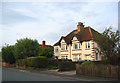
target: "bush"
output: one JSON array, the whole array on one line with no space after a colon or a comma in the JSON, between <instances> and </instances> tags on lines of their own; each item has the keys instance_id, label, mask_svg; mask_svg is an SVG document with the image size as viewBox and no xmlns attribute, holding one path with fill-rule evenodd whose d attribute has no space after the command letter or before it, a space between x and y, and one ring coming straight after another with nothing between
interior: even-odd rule
<instances>
[{"instance_id":1,"label":"bush","mask_svg":"<svg viewBox=\"0 0 120 83\"><path fill-rule=\"evenodd\" d=\"M36 40L25 38L26 39L21 39L17 40L17 44L16 42L14 49L15 47L14 52L14 54L16 59L26 59L28 57L34 57L39 55L39 44L37 40Z\"/></svg>"},{"instance_id":2,"label":"bush","mask_svg":"<svg viewBox=\"0 0 120 83\"><path fill-rule=\"evenodd\" d=\"M76 64L71 62L67 62L69 61L65 62L67 61L61 61L60 63L59 61L58 69L59 67L59 71L63 71L74 70L76 69Z\"/></svg>"},{"instance_id":3,"label":"bush","mask_svg":"<svg viewBox=\"0 0 120 83\"><path fill-rule=\"evenodd\" d=\"M49 59L48 57L47 62L48 62L48 66L58 66L58 61L55 59Z\"/></svg>"},{"instance_id":4,"label":"bush","mask_svg":"<svg viewBox=\"0 0 120 83\"><path fill-rule=\"evenodd\" d=\"M26 65L26 59L18 59L16 62L18 66L22 66Z\"/></svg>"},{"instance_id":5,"label":"bush","mask_svg":"<svg viewBox=\"0 0 120 83\"><path fill-rule=\"evenodd\" d=\"M14 50L14 46L5 46L7 47L3 47L2 50L2 57L3 61L7 63L14 64L16 62L13 51Z\"/></svg>"},{"instance_id":6,"label":"bush","mask_svg":"<svg viewBox=\"0 0 120 83\"><path fill-rule=\"evenodd\" d=\"M108 65L110 63L106 60L102 61L91 61L96 65Z\"/></svg>"},{"instance_id":7,"label":"bush","mask_svg":"<svg viewBox=\"0 0 120 83\"><path fill-rule=\"evenodd\" d=\"M44 57L45 56L38 56L36 57L29 57L26 59L21 59L17 60L17 62L18 66L22 66L26 65L28 67L33 68L31 67L38 68L57 68L58 67L58 63L57 60Z\"/></svg>"},{"instance_id":8,"label":"bush","mask_svg":"<svg viewBox=\"0 0 120 83\"><path fill-rule=\"evenodd\" d=\"M44 68L48 66L47 59L48 58L41 56L37 56L39 57L30 57L26 59L27 63L26 65L30 67L43 68Z\"/></svg>"},{"instance_id":9,"label":"bush","mask_svg":"<svg viewBox=\"0 0 120 83\"><path fill-rule=\"evenodd\" d=\"M90 61L86 61L81 64L82 65L90 65L95 63Z\"/></svg>"},{"instance_id":10,"label":"bush","mask_svg":"<svg viewBox=\"0 0 120 83\"><path fill-rule=\"evenodd\" d=\"M54 54L52 50L53 49L51 49L48 47L43 48L43 47L40 46L39 49L39 56L44 56L48 58L52 58Z\"/></svg>"},{"instance_id":11,"label":"bush","mask_svg":"<svg viewBox=\"0 0 120 83\"><path fill-rule=\"evenodd\" d=\"M71 61L72 63L72 60L70 59L58 59L58 61Z\"/></svg>"}]
</instances>

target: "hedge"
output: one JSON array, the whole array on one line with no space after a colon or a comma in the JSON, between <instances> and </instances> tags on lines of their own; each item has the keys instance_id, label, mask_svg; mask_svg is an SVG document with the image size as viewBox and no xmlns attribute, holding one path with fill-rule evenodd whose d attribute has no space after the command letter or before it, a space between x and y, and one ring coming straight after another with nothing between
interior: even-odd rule
<instances>
[{"instance_id":1,"label":"hedge","mask_svg":"<svg viewBox=\"0 0 120 83\"><path fill-rule=\"evenodd\" d=\"M24 59L18 59L16 62L18 66L22 66L26 65L26 60Z\"/></svg>"},{"instance_id":2,"label":"hedge","mask_svg":"<svg viewBox=\"0 0 120 83\"><path fill-rule=\"evenodd\" d=\"M27 64L26 65L30 67L43 68L47 67L48 66L47 59L48 58L39 56L37 57L30 57L25 60L27 60Z\"/></svg>"},{"instance_id":3,"label":"hedge","mask_svg":"<svg viewBox=\"0 0 120 83\"><path fill-rule=\"evenodd\" d=\"M58 59L58 61L71 61L72 63L72 60L70 59Z\"/></svg>"},{"instance_id":4,"label":"hedge","mask_svg":"<svg viewBox=\"0 0 120 83\"><path fill-rule=\"evenodd\" d=\"M76 68L76 64L72 62L68 61L61 61L60 63L59 61L58 69L59 67L59 71L64 71L75 70Z\"/></svg>"},{"instance_id":5,"label":"hedge","mask_svg":"<svg viewBox=\"0 0 120 83\"><path fill-rule=\"evenodd\" d=\"M82 65L88 65L93 64L95 63L90 61L86 61L81 64Z\"/></svg>"},{"instance_id":6,"label":"hedge","mask_svg":"<svg viewBox=\"0 0 120 83\"><path fill-rule=\"evenodd\" d=\"M29 57L26 59L21 59L17 60L18 67L19 66L24 66L24 65L28 67L42 68L45 68L49 66L58 66L58 64L57 60L52 59L44 57L45 56L38 56L36 57Z\"/></svg>"}]
</instances>

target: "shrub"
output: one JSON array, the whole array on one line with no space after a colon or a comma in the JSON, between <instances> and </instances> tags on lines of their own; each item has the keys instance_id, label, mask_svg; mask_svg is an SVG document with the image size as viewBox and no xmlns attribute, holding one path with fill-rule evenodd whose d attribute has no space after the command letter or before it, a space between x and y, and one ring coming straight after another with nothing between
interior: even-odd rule
<instances>
[{"instance_id":1,"label":"shrub","mask_svg":"<svg viewBox=\"0 0 120 83\"><path fill-rule=\"evenodd\" d=\"M18 66L22 66L26 65L26 59L18 59L16 62Z\"/></svg>"},{"instance_id":2,"label":"shrub","mask_svg":"<svg viewBox=\"0 0 120 83\"><path fill-rule=\"evenodd\" d=\"M39 56L35 57L30 57L26 59L27 63L27 66L32 67L40 68L44 68L48 66L47 59L47 58L42 56Z\"/></svg>"},{"instance_id":3,"label":"shrub","mask_svg":"<svg viewBox=\"0 0 120 83\"><path fill-rule=\"evenodd\" d=\"M37 40L30 39L26 38L22 39L17 40L17 44L16 42L14 49L15 47L14 52L14 54L16 59L26 59L28 57L34 57L39 55L39 44Z\"/></svg>"},{"instance_id":4,"label":"shrub","mask_svg":"<svg viewBox=\"0 0 120 83\"><path fill-rule=\"evenodd\" d=\"M44 48L40 46L39 49L39 54L40 56L44 56L48 58L52 58L54 54L52 50L53 49L51 49L48 47L46 47Z\"/></svg>"},{"instance_id":5,"label":"shrub","mask_svg":"<svg viewBox=\"0 0 120 83\"><path fill-rule=\"evenodd\" d=\"M17 62L18 66L22 66L27 65L25 66L30 67L33 68L31 67L38 68L57 68L58 64L57 60L53 59L47 58L44 56L38 56L36 57L29 57L26 59L18 59Z\"/></svg>"},{"instance_id":6,"label":"shrub","mask_svg":"<svg viewBox=\"0 0 120 83\"><path fill-rule=\"evenodd\" d=\"M95 63L90 61L86 61L81 64L82 65L90 65Z\"/></svg>"},{"instance_id":7,"label":"shrub","mask_svg":"<svg viewBox=\"0 0 120 83\"><path fill-rule=\"evenodd\" d=\"M58 59L58 61L71 61L72 63L72 60L70 59Z\"/></svg>"},{"instance_id":8,"label":"shrub","mask_svg":"<svg viewBox=\"0 0 120 83\"><path fill-rule=\"evenodd\" d=\"M48 62L48 66L58 66L58 61L55 59L49 59L48 57L47 62Z\"/></svg>"},{"instance_id":9,"label":"shrub","mask_svg":"<svg viewBox=\"0 0 120 83\"><path fill-rule=\"evenodd\" d=\"M68 62L64 61L59 62L59 66L58 64L59 71L63 71L74 70L76 69L76 67L75 63L70 62L66 61Z\"/></svg>"},{"instance_id":10,"label":"shrub","mask_svg":"<svg viewBox=\"0 0 120 83\"><path fill-rule=\"evenodd\" d=\"M2 57L3 61L7 63L14 64L16 61L13 53L14 47L15 46L5 46L7 47L3 47L2 50Z\"/></svg>"}]
</instances>

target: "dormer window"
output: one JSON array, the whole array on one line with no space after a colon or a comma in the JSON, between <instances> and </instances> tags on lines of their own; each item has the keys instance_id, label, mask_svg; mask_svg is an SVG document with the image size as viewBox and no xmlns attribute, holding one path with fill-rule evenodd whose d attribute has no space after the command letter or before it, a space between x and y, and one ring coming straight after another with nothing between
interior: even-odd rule
<instances>
[{"instance_id":1,"label":"dormer window","mask_svg":"<svg viewBox=\"0 0 120 83\"><path fill-rule=\"evenodd\" d=\"M67 45L62 45L61 48L61 50L67 50Z\"/></svg>"}]
</instances>

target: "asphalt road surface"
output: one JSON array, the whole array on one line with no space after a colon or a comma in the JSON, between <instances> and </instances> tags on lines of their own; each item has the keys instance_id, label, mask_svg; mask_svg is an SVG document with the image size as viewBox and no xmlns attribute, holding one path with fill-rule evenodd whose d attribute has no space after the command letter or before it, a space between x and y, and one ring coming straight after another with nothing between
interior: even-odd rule
<instances>
[{"instance_id":1,"label":"asphalt road surface","mask_svg":"<svg viewBox=\"0 0 120 83\"><path fill-rule=\"evenodd\" d=\"M24 70L20 70L9 68L7 68L3 67L2 70L2 81L72 81L67 79L66 79L63 77L64 78L55 76L42 74L35 72L31 72Z\"/></svg>"}]
</instances>

